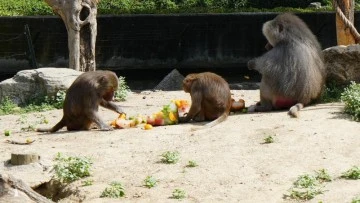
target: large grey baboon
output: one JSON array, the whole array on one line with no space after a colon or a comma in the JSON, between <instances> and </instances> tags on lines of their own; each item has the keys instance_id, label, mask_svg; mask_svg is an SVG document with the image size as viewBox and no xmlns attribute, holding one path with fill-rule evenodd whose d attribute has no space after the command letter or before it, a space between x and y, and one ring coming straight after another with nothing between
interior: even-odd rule
<instances>
[{"instance_id":1,"label":"large grey baboon","mask_svg":"<svg viewBox=\"0 0 360 203\"><path fill-rule=\"evenodd\" d=\"M285 13L279 15L272 20L266 22L263 26L262 31L268 42L266 48L270 50L259 57L253 59L248 62L248 68L256 70L262 75L260 87L260 102L253 106L253 110L258 111L268 111L280 109L290 108L289 115L294 117L298 117L298 111L305 105L320 97L325 81L325 68L323 63L323 59L321 47L316 38L308 27L300 18L293 14L289 13Z\"/></svg>"}]
</instances>

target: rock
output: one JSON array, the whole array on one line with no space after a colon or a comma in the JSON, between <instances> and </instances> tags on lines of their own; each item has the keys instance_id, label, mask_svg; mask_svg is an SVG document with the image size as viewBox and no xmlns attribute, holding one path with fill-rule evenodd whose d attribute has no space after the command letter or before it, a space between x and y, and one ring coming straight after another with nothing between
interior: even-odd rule
<instances>
[{"instance_id":1,"label":"rock","mask_svg":"<svg viewBox=\"0 0 360 203\"><path fill-rule=\"evenodd\" d=\"M157 90L170 91L182 90L182 82L184 78L184 76L179 73L176 69L173 69L168 75L164 77L164 79L153 89Z\"/></svg>"},{"instance_id":2,"label":"rock","mask_svg":"<svg viewBox=\"0 0 360 203\"><path fill-rule=\"evenodd\" d=\"M12 78L0 82L0 101L2 101L5 97L9 97L14 103L18 104L24 104L38 97L49 96L53 96L60 90L67 90L72 83L82 72L67 68L40 68L38 69L26 70L20 71Z\"/></svg>"},{"instance_id":3,"label":"rock","mask_svg":"<svg viewBox=\"0 0 360 203\"><path fill-rule=\"evenodd\" d=\"M328 48L323 51L325 61L325 65L327 72L327 80L326 78L327 83L331 82L337 85L346 85L350 83L350 81L360 82L360 45L356 45L342 46L336 46Z\"/></svg>"},{"instance_id":4,"label":"rock","mask_svg":"<svg viewBox=\"0 0 360 203\"><path fill-rule=\"evenodd\" d=\"M314 2L310 3L308 7L311 8L319 9L322 8L321 3L322 2Z\"/></svg>"}]
</instances>

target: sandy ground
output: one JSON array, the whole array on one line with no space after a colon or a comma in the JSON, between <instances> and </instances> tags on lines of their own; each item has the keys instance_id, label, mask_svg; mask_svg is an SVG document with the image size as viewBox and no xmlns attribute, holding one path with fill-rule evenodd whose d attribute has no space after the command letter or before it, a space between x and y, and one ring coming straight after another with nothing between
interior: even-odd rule
<instances>
[{"instance_id":1,"label":"sandy ground","mask_svg":"<svg viewBox=\"0 0 360 203\"><path fill-rule=\"evenodd\" d=\"M20 115L0 116L0 130L11 129L13 134L8 137L0 136L0 161L4 162L0 167L0 172L12 174L33 186L51 178L53 159L58 152L73 156L87 156L93 160L92 173L90 178L95 182L90 186L81 186L81 179L67 186L77 193L61 201L64 202L75 202L80 198L87 202L176 202L180 201L171 198L173 189L179 188L186 191L186 198L181 202L295 202L283 198L299 175L314 174L314 170L327 169L334 181L323 184L324 192L308 202L351 202L351 199L360 194L360 180L347 180L339 178L341 174L355 165L360 166L360 124L350 120L348 116L342 113L343 105L339 102L312 106L302 110L300 119L289 118L286 112L236 114L231 116L224 122L212 128L193 132L190 130L195 124L185 124L170 126L156 127L151 130L144 130L140 128L125 129L108 132L95 131L71 132L64 131L54 134L42 134L34 132L23 132L19 129L27 126L19 122ZM129 95L126 102L121 102L128 115L149 114L157 112L172 99L190 99L189 95L180 90L172 92L151 92L133 93ZM41 156L41 163L23 166L12 166L5 163L10 157L11 153L20 153L23 152L34 152ZM98 198L111 181L121 181L127 195L119 200ZM247 106L259 100L259 90L232 90L234 99L244 98ZM49 121L49 125L55 124L62 116L62 110L54 110L49 112L29 114L26 120L30 123L39 120L39 115L43 114ZM179 151L181 158L177 164L165 164L160 162L161 156L165 151ZM143 180L150 175L158 179L158 185L149 189L143 186ZM17 145L5 143L7 139L23 141L29 138L37 141L30 145ZM117 114L101 108L101 114L107 122L117 118ZM269 144L262 144L266 136L273 136L276 142ZM185 167L189 160L197 161L198 166L194 168Z\"/></svg>"}]
</instances>

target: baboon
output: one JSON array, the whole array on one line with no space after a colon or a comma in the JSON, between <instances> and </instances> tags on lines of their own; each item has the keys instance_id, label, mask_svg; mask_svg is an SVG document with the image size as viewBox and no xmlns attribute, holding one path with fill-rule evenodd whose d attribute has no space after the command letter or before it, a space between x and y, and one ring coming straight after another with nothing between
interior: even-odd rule
<instances>
[{"instance_id":1,"label":"baboon","mask_svg":"<svg viewBox=\"0 0 360 203\"><path fill-rule=\"evenodd\" d=\"M213 121L203 127L211 127L225 120L229 113L231 105L231 95L229 86L227 82L220 76L214 73L208 72L204 72L202 73L194 73L187 75L183 81L183 88L185 92L190 93L191 99L191 106L189 111L186 115L186 117L181 118L180 122L187 122L191 120L199 122L200 121Z\"/></svg>"},{"instance_id":2,"label":"baboon","mask_svg":"<svg viewBox=\"0 0 360 203\"><path fill-rule=\"evenodd\" d=\"M319 98L322 92L325 80L325 70L321 48L319 43L311 31L303 21L295 15L290 13L285 13L279 15L272 20L266 22L263 26L262 31L268 42L266 46L268 50L265 54L248 62L248 68L256 70L262 75L260 86L260 101L257 105L253 107L255 111L268 111L287 108L290 108L289 115L293 117L297 117L300 110L304 106Z\"/></svg>"},{"instance_id":3,"label":"baboon","mask_svg":"<svg viewBox=\"0 0 360 203\"><path fill-rule=\"evenodd\" d=\"M66 126L68 131L79 130L89 130L94 122L100 130L112 130L112 128L99 117L98 112L99 105L119 113L123 113L122 108L111 102L118 87L118 78L114 72L108 71L92 71L83 73L74 81L67 91L66 94L63 106L63 117L55 126L49 129L44 129L40 128L36 130L39 132L55 132Z\"/></svg>"}]
</instances>

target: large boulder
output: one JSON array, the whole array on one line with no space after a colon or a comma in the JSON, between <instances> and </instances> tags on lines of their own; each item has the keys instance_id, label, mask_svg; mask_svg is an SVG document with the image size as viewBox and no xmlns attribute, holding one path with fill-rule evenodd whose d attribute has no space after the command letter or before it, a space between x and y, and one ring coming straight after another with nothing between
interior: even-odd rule
<instances>
[{"instance_id":1,"label":"large boulder","mask_svg":"<svg viewBox=\"0 0 360 203\"><path fill-rule=\"evenodd\" d=\"M155 87L154 86L154 90L172 91L181 90L182 90L182 83L184 79L184 77L177 69L173 69L168 75L164 77L162 81Z\"/></svg>"},{"instance_id":2,"label":"large boulder","mask_svg":"<svg viewBox=\"0 0 360 203\"><path fill-rule=\"evenodd\" d=\"M12 78L0 82L0 102L6 97L10 98L14 103L18 104L24 104L30 101L39 97L50 96L54 96L60 90L65 90L69 88L72 83L82 72L67 68L41 68L37 69L27 70L20 71Z\"/></svg>"},{"instance_id":3,"label":"large boulder","mask_svg":"<svg viewBox=\"0 0 360 203\"><path fill-rule=\"evenodd\" d=\"M336 46L328 48L323 51L325 61L325 65L327 70L327 82L334 83L338 85L346 85L350 83L350 81L360 82L360 45L356 45L342 46Z\"/></svg>"}]
</instances>

